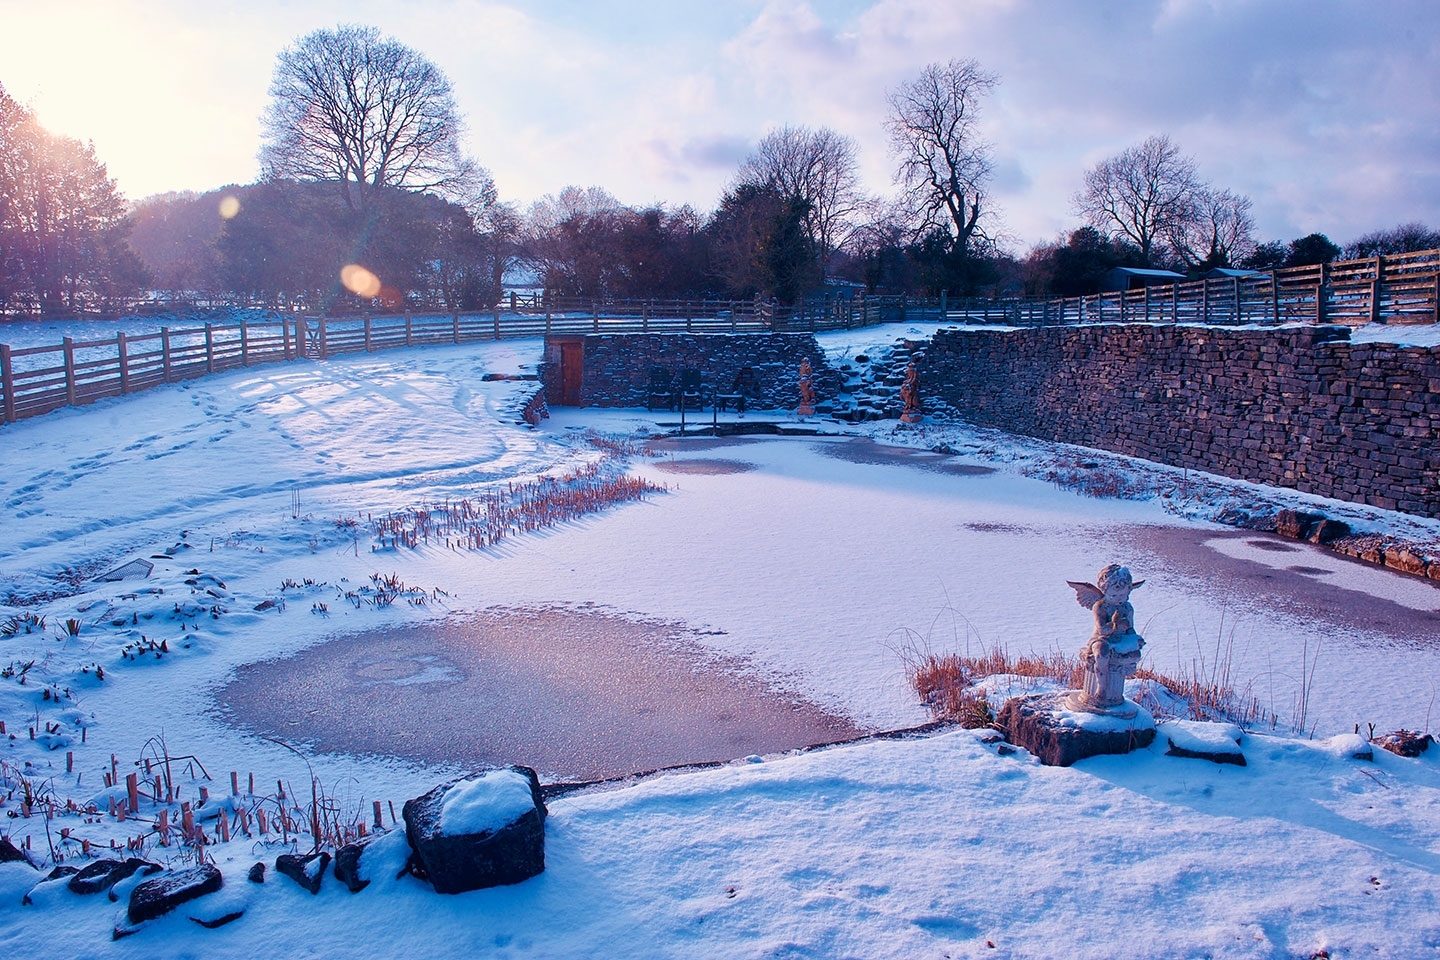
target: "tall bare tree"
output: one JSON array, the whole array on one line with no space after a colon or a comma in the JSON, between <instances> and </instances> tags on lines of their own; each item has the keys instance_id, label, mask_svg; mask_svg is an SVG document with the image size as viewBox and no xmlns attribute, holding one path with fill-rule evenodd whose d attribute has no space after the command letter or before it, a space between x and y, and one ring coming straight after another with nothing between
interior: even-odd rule
<instances>
[{"instance_id":1,"label":"tall bare tree","mask_svg":"<svg viewBox=\"0 0 1440 960\"><path fill-rule=\"evenodd\" d=\"M1248 257L1255 250L1254 223L1251 213L1252 205L1248 197L1223 189L1202 186L1196 190L1187 215L1173 225L1167 235L1167 239L1177 256L1190 268L1229 267Z\"/></svg>"},{"instance_id":2,"label":"tall bare tree","mask_svg":"<svg viewBox=\"0 0 1440 960\"><path fill-rule=\"evenodd\" d=\"M889 94L890 114L885 124L893 150L900 162L895 179L902 185L916 235L941 233L948 238L952 250L963 257L977 239L983 237L980 218L989 212L985 188L991 169L988 144L981 138L977 125L980 100L996 86L998 77L983 70L973 58L927 65L919 77Z\"/></svg>"},{"instance_id":3,"label":"tall bare tree","mask_svg":"<svg viewBox=\"0 0 1440 960\"><path fill-rule=\"evenodd\" d=\"M471 198L482 193L489 174L464 155L459 142L463 129L449 81L442 71L421 54L371 27L350 25L308 33L279 54L269 92L272 99L262 119L263 139L260 160L265 178L339 182L348 206L361 210L375 187L391 187L434 191L470 206Z\"/></svg>"},{"instance_id":4,"label":"tall bare tree","mask_svg":"<svg viewBox=\"0 0 1440 960\"><path fill-rule=\"evenodd\" d=\"M1152 263L1159 244L1194 218L1197 200L1202 190L1193 160L1183 154L1168 136L1158 135L1101 162L1085 173L1083 189L1074 197L1075 207L1088 223L1107 234L1115 228L1140 250L1146 264Z\"/></svg>"},{"instance_id":5,"label":"tall bare tree","mask_svg":"<svg viewBox=\"0 0 1440 960\"><path fill-rule=\"evenodd\" d=\"M804 230L818 253L822 276L836 248L842 244L850 219L862 206L864 199L859 188L855 141L830 129L785 126L769 132L740 166L736 183L771 189L804 206Z\"/></svg>"}]
</instances>

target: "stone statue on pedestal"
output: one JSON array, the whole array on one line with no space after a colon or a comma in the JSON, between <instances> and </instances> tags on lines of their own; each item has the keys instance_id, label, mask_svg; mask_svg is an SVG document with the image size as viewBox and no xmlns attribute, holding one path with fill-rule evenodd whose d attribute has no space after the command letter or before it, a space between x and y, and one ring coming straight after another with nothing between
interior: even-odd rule
<instances>
[{"instance_id":1,"label":"stone statue on pedestal","mask_svg":"<svg viewBox=\"0 0 1440 960\"><path fill-rule=\"evenodd\" d=\"M1145 641L1134 629L1134 610L1129 601L1129 594L1145 582L1133 582L1130 570L1117 564L1109 564L1101 570L1095 584L1066 581L1076 592L1077 602L1093 611L1095 629L1082 652L1083 680L1081 689L1071 692L1066 699L1066 706L1073 710L1123 718L1135 717L1138 707L1124 698L1124 682L1137 668Z\"/></svg>"},{"instance_id":2,"label":"stone statue on pedestal","mask_svg":"<svg viewBox=\"0 0 1440 960\"><path fill-rule=\"evenodd\" d=\"M815 412L815 392L813 380L813 369L808 358L802 358L799 370L799 382L800 402L797 412L799 416L812 416Z\"/></svg>"},{"instance_id":3,"label":"stone statue on pedestal","mask_svg":"<svg viewBox=\"0 0 1440 960\"><path fill-rule=\"evenodd\" d=\"M906 423L915 423L922 419L919 394L918 373L915 363L911 361L907 366L904 376L904 380L900 388L899 395L904 407L900 420Z\"/></svg>"}]
</instances>

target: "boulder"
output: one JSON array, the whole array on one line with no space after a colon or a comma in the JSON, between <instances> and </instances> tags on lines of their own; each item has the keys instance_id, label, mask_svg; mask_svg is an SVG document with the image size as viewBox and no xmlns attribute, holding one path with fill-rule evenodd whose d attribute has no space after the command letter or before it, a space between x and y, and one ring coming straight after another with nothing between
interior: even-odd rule
<instances>
[{"instance_id":1,"label":"boulder","mask_svg":"<svg viewBox=\"0 0 1440 960\"><path fill-rule=\"evenodd\" d=\"M256 862L250 869L247 874L247 878L251 883L262 884L265 882L265 877L266 867L264 862Z\"/></svg>"},{"instance_id":2,"label":"boulder","mask_svg":"<svg viewBox=\"0 0 1440 960\"><path fill-rule=\"evenodd\" d=\"M456 893L499 885L519 883L544 871L544 822L547 814L536 773L528 767L513 766L483 771L473 776L441 785L418 798L406 801L403 808L407 839L413 851L412 864L440 893Z\"/></svg>"},{"instance_id":3,"label":"boulder","mask_svg":"<svg viewBox=\"0 0 1440 960\"><path fill-rule=\"evenodd\" d=\"M289 877L313 895L318 893L322 883L324 873L331 860L331 855L324 851L302 856L287 853L279 856L274 864L276 872Z\"/></svg>"},{"instance_id":4,"label":"boulder","mask_svg":"<svg viewBox=\"0 0 1440 960\"><path fill-rule=\"evenodd\" d=\"M365 848L364 844L350 842L336 851L334 871L336 879L345 884L351 893L357 893L365 888L370 881L360 877L360 861Z\"/></svg>"},{"instance_id":5,"label":"boulder","mask_svg":"<svg viewBox=\"0 0 1440 960\"><path fill-rule=\"evenodd\" d=\"M1124 754L1150 745L1156 737L1155 724L1148 711L1137 706L1136 716L1123 718L1072 711L1065 706L1066 692L1012 698L1005 703L995 723L1010 743L1026 748L1045 765L1068 766L1088 757L1106 754Z\"/></svg>"},{"instance_id":6,"label":"boulder","mask_svg":"<svg viewBox=\"0 0 1440 960\"><path fill-rule=\"evenodd\" d=\"M103 859L92 862L70 877L67 885L72 892L84 895L97 894L108 890L119 881L131 876L139 871L144 875L156 873L164 869L161 865L138 858L128 858L123 861L112 859Z\"/></svg>"},{"instance_id":7,"label":"boulder","mask_svg":"<svg viewBox=\"0 0 1440 960\"><path fill-rule=\"evenodd\" d=\"M127 909L123 915L123 923L116 923L112 938L118 939L136 932L137 925L167 914L182 904L220 890L223 885L223 877L217 868L208 863L193 868L165 873L142 882L132 891Z\"/></svg>"}]
</instances>

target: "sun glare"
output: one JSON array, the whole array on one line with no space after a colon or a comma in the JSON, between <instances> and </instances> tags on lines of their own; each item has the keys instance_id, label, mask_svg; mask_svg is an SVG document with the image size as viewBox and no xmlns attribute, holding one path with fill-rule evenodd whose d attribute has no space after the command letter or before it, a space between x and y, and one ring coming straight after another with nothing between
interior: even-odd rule
<instances>
[{"instance_id":1,"label":"sun glare","mask_svg":"<svg viewBox=\"0 0 1440 960\"><path fill-rule=\"evenodd\" d=\"M227 195L219 202L219 213L222 218L226 220L232 219L239 213L241 206L237 197Z\"/></svg>"},{"instance_id":2,"label":"sun glare","mask_svg":"<svg viewBox=\"0 0 1440 960\"><path fill-rule=\"evenodd\" d=\"M355 264L349 264L342 268L340 275L341 281L345 288L359 296L367 298L373 298L381 292L381 281L374 273L362 266Z\"/></svg>"}]
</instances>

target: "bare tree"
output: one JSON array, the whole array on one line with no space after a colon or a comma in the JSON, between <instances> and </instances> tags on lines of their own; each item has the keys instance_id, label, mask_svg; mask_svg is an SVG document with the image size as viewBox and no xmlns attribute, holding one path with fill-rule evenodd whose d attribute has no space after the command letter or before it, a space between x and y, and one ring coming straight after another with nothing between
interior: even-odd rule
<instances>
[{"instance_id":1,"label":"bare tree","mask_svg":"<svg viewBox=\"0 0 1440 960\"><path fill-rule=\"evenodd\" d=\"M767 134L742 164L737 176L737 183L772 189L805 206L804 225L807 236L817 250L823 274L835 249L843 244L851 217L865 201L859 189L855 141L830 129L784 126Z\"/></svg>"},{"instance_id":2,"label":"bare tree","mask_svg":"<svg viewBox=\"0 0 1440 960\"><path fill-rule=\"evenodd\" d=\"M1391 255L1440 248L1440 231L1434 231L1419 221L1412 221L1392 228L1370 232L1345 245L1342 255L1345 259L1361 259L1381 255Z\"/></svg>"},{"instance_id":3,"label":"bare tree","mask_svg":"<svg viewBox=\"0 0 1440 960\"><path fill-rule=\"evenodd\" d=\"M891 112L886 125L893 151L901 161L895 179L902 185L916 236L941 231L948 237L953 250L963 256L977 236L983 214L989 213L984 188L991 171L988 145L980 137L976 124L981 98L992 90L999 78L983 70L975 59L965 59L927 65L918 78L903 85L889 96Z\"/></svg>"},{"instance_id":4,"label":"bare tree","mask_svg":"<svg viewBox=\"0 0 1440 960\"><path fill-rule=\"evenodd\" d=\"M434 191L465 203L483 192L490 177L462 152L459 141L463 128L448 79L440 69L416 51L370 27L349 25L308 34L279 54L269 92L272 99L262 119L264 141L259 155L264 176L269 179L339 181L349 207L363 209L370 191L385 186Z\"/></svg>"},{"instance_id":5,"label":"bare tree","mask_svg":"<svg viewBox=\"0 0 1440 960\"><path fill-rule=\"evenodd\" d=\"M1234 194L1230 190L1201 186L1195 191L1187 216L1173 224L1167 233L1167 240L1179 258L1188 266L1194 268L1228 267L1246 258L1255 250L1254 225L1251 202L1247 196Z\"/></svg>"},{"instance_id":6,"label":"bare tree","mask_svg":"<svg viewBox=\"0 0 1440 960\"><path fill-rule=\"evenodd\" d=\"M1166 135L1151 136L1143 142L1099 163L1085 174L1083 190L1074 197L1075 208L1091 225L1105 233L1117 229L1140 250L1145 263L1150 264L1159 244L1194 217L1196 200L1202 188L1192 159L1181 154L1179 149Z\"/></svg>"}]
</instances>

